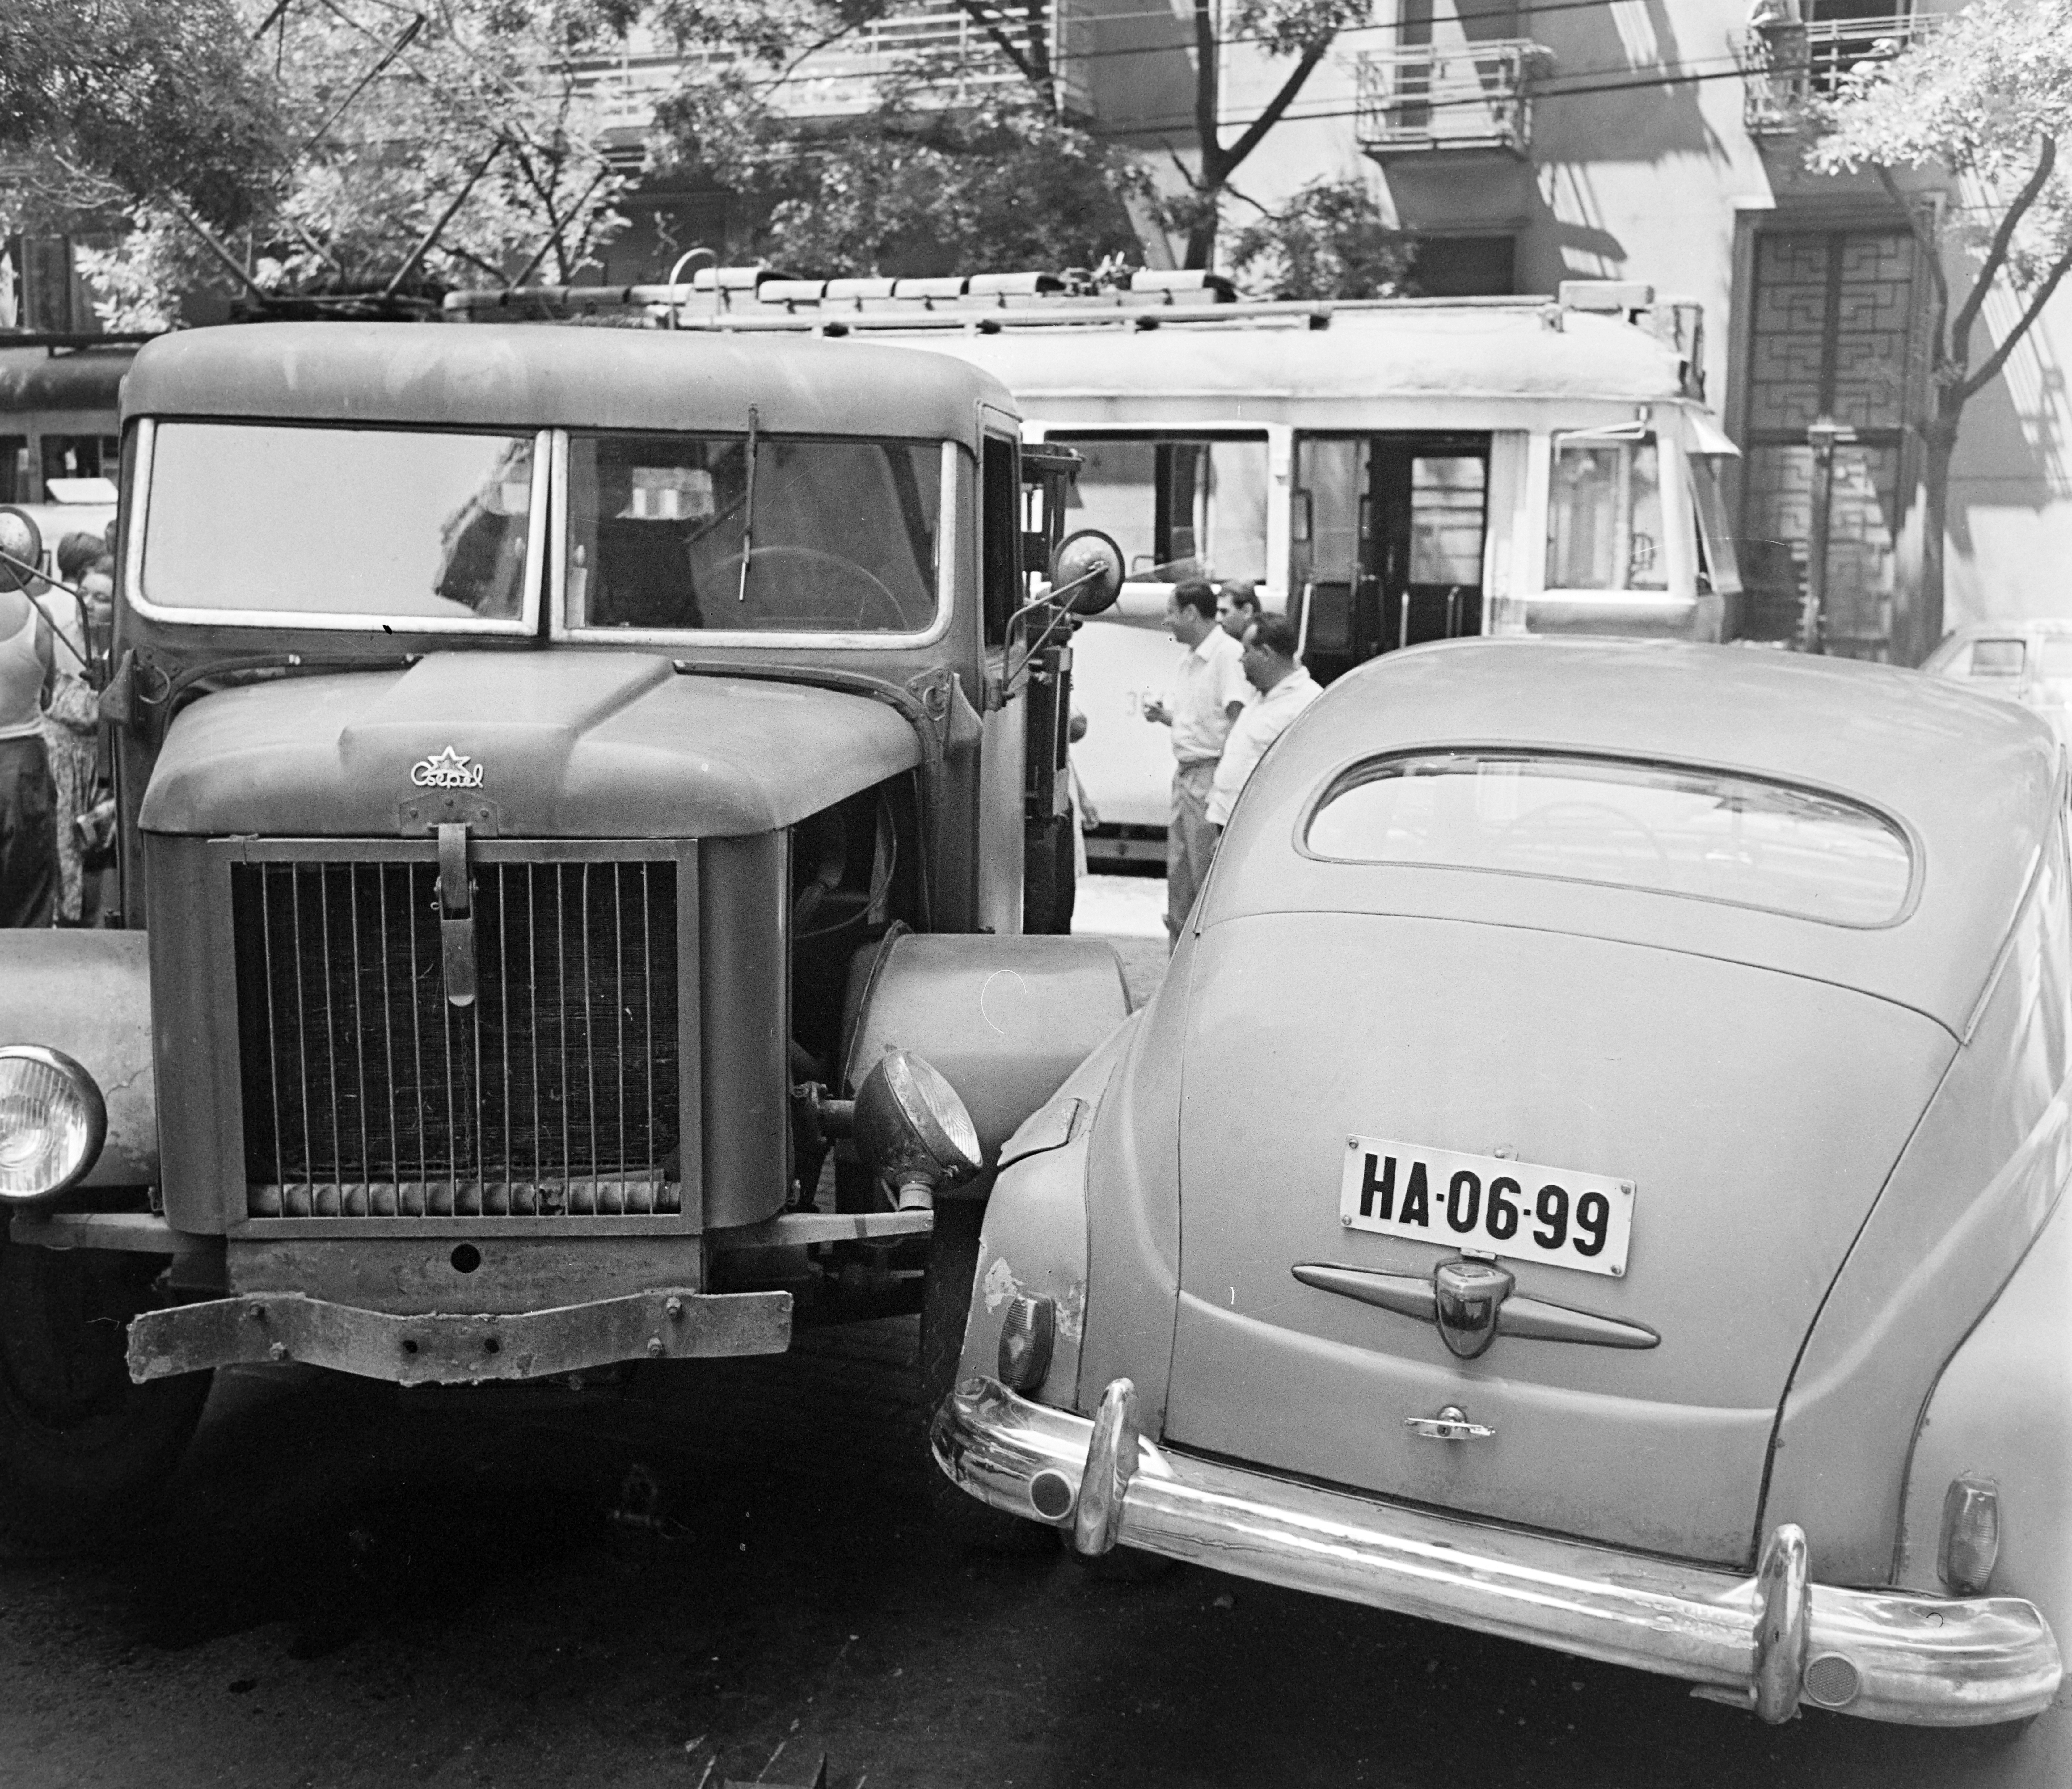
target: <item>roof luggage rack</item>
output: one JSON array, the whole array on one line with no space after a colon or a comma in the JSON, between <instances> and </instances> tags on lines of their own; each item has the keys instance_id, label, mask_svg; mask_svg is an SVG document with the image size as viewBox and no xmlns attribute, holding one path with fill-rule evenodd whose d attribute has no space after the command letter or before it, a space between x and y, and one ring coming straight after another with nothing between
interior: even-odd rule
<instances>
[{"instance_id":1,"label":"roof luggage rack","mask_svg":"<svg viewBox=\"0 0 2072 1789\"><path fill-rule=\"evenodd\" d=\"M1702 398L1702 307L1692 299L1656 299L1653 286L1631 281L1564 281L1556 296L1254 301L1242 299L1227 277L1206 270L1137 269L1123 284L1101 281L1085 269L1032 270L924 277L803 278L767 265L701 268L684 281L611 285L534 285L451 291L443 302L450 321L551 321L606 326L722 332L784 331L841 337L854 333L959 331L985 334L1042 329L1145 330L1178 325L1329 330L1335 316L1378 313L1490 311L1536 314L1543 327L1559 330L1572 314L1599 315L1643 330L1677 355L1689 394Z\"/></svg>"}]
</instances>

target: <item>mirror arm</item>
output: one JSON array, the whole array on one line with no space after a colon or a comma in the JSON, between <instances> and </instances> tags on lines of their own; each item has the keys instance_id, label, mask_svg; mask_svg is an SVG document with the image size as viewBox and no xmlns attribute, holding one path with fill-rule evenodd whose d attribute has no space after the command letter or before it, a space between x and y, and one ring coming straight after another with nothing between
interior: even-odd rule
<instances>
[{"instance_id":1,"label":"mirror arm","mask_svg":"<svg viewBox=\"0 0 2072 1789\"><path fill-rule=\"evenodd\" d=\"M84 593L56 578L47 576L36 568L0 548L0 563L28 574L30 581L59 590L72 598L77 611L83 639L90 641L90 623ZM53 636L80 663L82 669L91 672L95 667L90 652L81 653L59 631L53 629ZM23 595L34 605L35 597L26 584L22 588Z\"/></svg>"}]
</instances>

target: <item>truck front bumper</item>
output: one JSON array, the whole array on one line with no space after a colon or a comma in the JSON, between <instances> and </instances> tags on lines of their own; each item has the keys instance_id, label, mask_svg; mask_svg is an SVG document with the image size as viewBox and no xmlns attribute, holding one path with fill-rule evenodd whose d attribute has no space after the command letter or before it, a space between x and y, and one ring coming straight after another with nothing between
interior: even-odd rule
<instances>
[{"instance_id":1,"label":"truck front bumper","mask_svg":"<svg viewBox=\"0 0 2072 1789\"><path fill-rule=\"evenodd\" d=\"M1781 1721L1805 1701L1867 1718L1918 1725L1984 1725L2026 1718L2051 1704L2063 1672L2055 1636L2033 1604L2012 1598L1942 1598L1902 1591L1863 1591L1810 1582L1805 1536L1788 1524L1773 1533L1753 1578L1464 1520L1166 1450L1137 1436L1131 1382L1111 1384L1093 1420L1028 1401L988 1378L962 1382L935 1414L931 1437L937 1463L956 1483L996 1508L1065 1528L1080 1550L1096 1553L1118 1544L1271 1582L1690 1680L1700 1693Z\"/></svg>"},{"instance_id":2,"label":"truck front bumper","mask_svg":"<svg viewBox=\"0 0 2072 1789\"><path fill-rule=\"evenodd\" d=\"M128 1360L131 1380L139 1382L232 1364L296 1361L405 1385L474 1383L545 1377L638 1359L673 1359L783 1352L790 1344L793 1300L783 1291L718 1295L665 1288L559 1307L495 1315L397 1315L284 1292L257 1292L143 1313L130 1323Z\"/></svg>"}]
</instances>

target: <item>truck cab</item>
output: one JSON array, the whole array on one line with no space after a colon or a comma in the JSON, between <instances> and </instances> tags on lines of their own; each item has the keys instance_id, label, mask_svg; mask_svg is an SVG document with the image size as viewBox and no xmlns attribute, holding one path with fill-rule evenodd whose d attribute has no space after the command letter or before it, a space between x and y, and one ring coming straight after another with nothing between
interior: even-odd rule
<instances>
[{"instance_id":1,"label":"truck cab","mask_svg":"<svg viewBox=\"0 0 2072 1789\"><path fill-rule=\"evenodd\" d=\"M1100 545L1056 600L1031 597L1023 557L1057 547L1065 455L1022 457L1013 399L990 378L939 355L808 342L572 329L282 323L190 332L147 347L125 386L117 634L105 698L121 814L121 931L0 941L0 1193L12 1207L0 1320L96 1362L57 1407L0 1395L0 1478L27 1526L73 1533L175 1458L214 1366L289 1359L408 1384L576 1378L653 1361L783 1349L796 1321L919 1307L940 1199L982 1198L997 1147L1128 1007L1107 946L1044 933L1070 906L1059 790L1074 614L1120 586ZM90 1471L60 1442L97 1422L109 1442Z\"/></svg>"}]
</instances>

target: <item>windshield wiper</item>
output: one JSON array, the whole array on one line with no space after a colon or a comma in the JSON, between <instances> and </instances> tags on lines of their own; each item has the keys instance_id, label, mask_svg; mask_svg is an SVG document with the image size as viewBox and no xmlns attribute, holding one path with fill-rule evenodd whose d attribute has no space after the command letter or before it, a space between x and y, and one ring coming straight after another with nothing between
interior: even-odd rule
<instances>
[{"instance_id":1,"label":"windshield wiper","mask_svg":"<svg viewBox=\"0 0 2072 1789\"><path fill-rule=\"evenodd\" d=\"M745 603L746 592L753 550L754 511L758 428L758 416L756 406L749 407L742 557L737 595L738 603Z\"/></svg>"}]
</instances>

